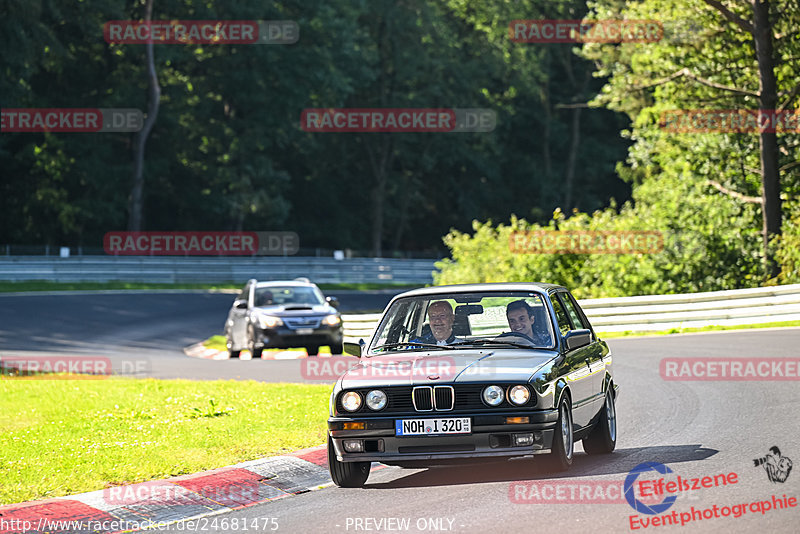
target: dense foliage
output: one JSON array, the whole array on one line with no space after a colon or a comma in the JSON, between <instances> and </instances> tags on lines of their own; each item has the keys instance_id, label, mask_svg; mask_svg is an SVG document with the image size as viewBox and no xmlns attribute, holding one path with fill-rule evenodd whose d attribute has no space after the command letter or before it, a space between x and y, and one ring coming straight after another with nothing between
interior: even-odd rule
<instances>
[{"instance_id":1,"label":"dense foliage","mask_svg":"<svg viewBox=\"0 0 800 534\"><path fill-rule=\"evenodd\" d=\"M193 0L154 0L152 20L296 20L300 28L300 41L292 45L156 45L154 56L161 96L157 120L145 148L143 230L293 230L299 233L302 247L444 251L440 238L451 228L469 229L472 219L501 218L513 212L544 221L555 208L592 210L606 205L609 198L627 199L630 189L613 171L629 143L618 135L625 116L606 110L584 111L577 129L573 127L574 110L560 106L589 99L603 83L591 77L592 63L573 54L570 46L521 46L507 41L508 21L514 18L577 18L587 11L584 3L510 2L491 7L472 1L437 2L380 0L336 2L302 0L216 2ZM0 105L4 108L49 107L148 108L145 45L106 44L102 31L104 21L143 18L145 0L89 0L78 2L2 0L0 4ZM5 133L0 136L0 243L101 246L103 233L128 228L134 134ZM308 133L299 128L302 109L314 107L414 107L491 108L497 111L497 127L493 133L404 134Z\"/></svg>"},{"instance_id":2,"label":"dense foliage","mask_svg":"<svg viewBox=\"0 0 800 534\"><path fill-rule=\"evenodd\" d=\"M562 229L590 228L596 230L659 230L666 235L666 249L656 254L610 255L521 255L510 252L506 235L516 228L528 228L527 222L512 217L510 225L475 222L473 236L455 230L445 238L454 259L443 261L437 283L508 280L538 280L562 283L579 288L582 296L610 296L738 288L778 282L800 282L800 212L796 201L800 186L797 132L777 133L782 224L782 236L769 235L769 247L765 251L761 205L763 174L758 133L676 133L665 130L660 123L664 110L695 109L759 109L760 82L752 38L718 9L729 7L735 20L752 20L753 8L744 3L697 0L649 0L637 1L599 0L590 3L593 18L657 19L664 22L664 39L656 43L626 44L585 44L579 53L598 64L597 76L607 77L608 82L591 103L628 114L632 126L622 133L633 141L626 161L618 167L619 174L634 187L631 201L592 213L556 214L548 225ZM800 6L788 0L768 4L774 39L774 63L779 107L790 110L800 108L800 40L795 29L800 26ZM766 252L772 253L782 272L774 278L765 261Z\"/></svg>"}]
</instances>

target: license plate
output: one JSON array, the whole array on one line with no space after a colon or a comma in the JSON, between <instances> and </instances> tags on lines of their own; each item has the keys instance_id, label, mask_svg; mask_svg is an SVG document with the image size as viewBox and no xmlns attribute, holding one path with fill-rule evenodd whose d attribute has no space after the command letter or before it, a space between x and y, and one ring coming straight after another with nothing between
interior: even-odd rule
<instances>
[{"instance_id":1,"label":"license plate","mask_svg":"<svg viewBox=\"0 0 800 534\"><path fill-rule=\"evenodd\" d=\"M308 335L313 333L313 329L311 328L299 328L294 331L299 335Z\"/></svg>"},{"instance_id":2,"label":"license plate","mask_svg":"<svg viewBox=\"0 0 800 534\"><path fill-rule=\"evenodd\" d=\"M464 434L471 433L471 418L437 418L435 419L416 419L396 420L396 436L423 435Z\"/></svg>"}]
</instances>

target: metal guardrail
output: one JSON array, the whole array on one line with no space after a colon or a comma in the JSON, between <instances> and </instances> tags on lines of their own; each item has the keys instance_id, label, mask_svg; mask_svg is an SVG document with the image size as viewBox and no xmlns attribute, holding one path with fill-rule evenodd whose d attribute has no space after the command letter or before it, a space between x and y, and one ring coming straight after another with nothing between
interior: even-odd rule
<instances>
[{"instance_id":1,"label":"metal guardrail","mask_svg":"<svg viewBox=\"0 0 800 534\"><path fill-rule=\"evenodd\" d=\"M590 299L578 300L597 332L620 332L625 331L640 332L711 326L727 326L800 320L800 284L781 286L687 294ZM343 316L345 331L345 341L355 343L361 338L368 340L374 331L382 314L352 314Z\"/></svg>"},{"instance_id":2,"label":"metal guardrail","mask_svg":"<svg viewBox=\"0 0 800 534\"><path fill-rule=\"evenodd\" d=\"M53 257L9 256L0 258L0 281L29 281L42 280L60 282L76 282L85 281L98 282L115 281L157 283L243 283L251 278L264 279L292 279L306 276L316 283L388 283L431 284L435 259L353 258L340 260L318 257L249 257L245 258L149 257L100 257L86 256L63 258Z\"/></svg>"}]
</instances>

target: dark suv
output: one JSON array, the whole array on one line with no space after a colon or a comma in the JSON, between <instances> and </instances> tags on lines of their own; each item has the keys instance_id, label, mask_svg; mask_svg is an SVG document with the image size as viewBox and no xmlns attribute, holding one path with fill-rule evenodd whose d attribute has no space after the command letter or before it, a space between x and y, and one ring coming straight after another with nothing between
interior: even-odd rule
<instances>
[{"instance_id":1,"label":"dark suv","mask_svg":"<svg viewBox=\"0 0 800 534\"><path fill-rule=\"evenodd\" d=\"M337 309L338 301L332 297L325 298L318 287L306 279L299 279L292 281L280 281L260 282L250 279L234 301L225 324L226 344L231 358L238 357L241 350L249 350L254 358L260 358L264 348L284 348L305 347L309 356L317 356L320 346L325 345L330 347L332 354L341 354L343 350L343 331L341 317Z\"/></svg>"}]
</instances>

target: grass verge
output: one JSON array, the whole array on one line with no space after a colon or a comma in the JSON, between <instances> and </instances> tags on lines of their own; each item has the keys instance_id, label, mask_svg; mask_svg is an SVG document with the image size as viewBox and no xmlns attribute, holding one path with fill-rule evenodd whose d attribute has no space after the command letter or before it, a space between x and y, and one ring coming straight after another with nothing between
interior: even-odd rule
<instances>
[{"instance_id":1,"label":"grass verge","mask_svg":"<svg viewBox=\"0 0 800 534\"><path fill-rule=\"evenodd\" d=\"M44 281L27 281L23 282L0 282L0 292L60 291L89 290L163 290L186 289L214 290L229 289L241 289L244 283L210 284L189 283L185 284L166 284L113 281L109 282L73 282L67 283ZM412 285L404 284L396 284L342 283L340 284L317 284L323 290L362 290L385 289L408 289L421 287L421 284Z\"/></svg>"},{"instance_id":2,"label":"grass verge","mask_svg":"<svg viewBox=\"0 0 800 534\"><path fill-rule=\"evenodd\" d=\"M796 327L800 326L800 321L786 321L784 322L775 322L751 325L735 325L725 326L717 325L695 328L683 328L679 329L675 328L668 330L648 332L636 332L632 331L616 332L607 332L597 331L598 336L605 339L635 336L659 336L682 333L692 333L717 331L738 330L783 327Z\"/></svg>"},{"instance_id":3,"label":"grass verge","mask_svg":"<svg viewBox=\"0 0 800 534\"><path fill-rule=\"evenodd\" d=\"M170 477L219 467L325 443L330 385L268 384L252 381L202 381L111 378L102 380L61 380L52 378L39 380L0 378L0 505L73 494L123 484Z\"/></svg>"}]
</instances>

